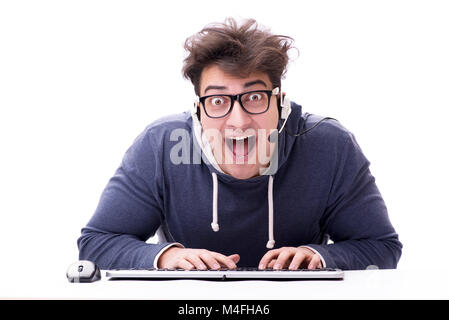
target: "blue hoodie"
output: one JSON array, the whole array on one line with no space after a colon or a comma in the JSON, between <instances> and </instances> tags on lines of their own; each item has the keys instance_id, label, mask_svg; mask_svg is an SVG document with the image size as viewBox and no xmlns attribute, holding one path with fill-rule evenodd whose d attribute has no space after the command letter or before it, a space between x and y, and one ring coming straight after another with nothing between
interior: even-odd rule
<instances>
[{"instance_id":1,"label":"blue hoodie","mask_svg":"<svg viewBox=\"0 0 449 320\"><path fill-rule=\"evenodd\" d=\"M402 245L389 219L387 209L369 169L369 163L352 134L335 120L320 121L320 117L302 113L302 107L292 102L292 112L278 138L278 164L268 175L262 175L249 179L237 179L224 173L207 158L207 150L195 136L191 112L187 112L159 119L148 126L135 140L124 156L123 161L103 191L97 209L78 239L79 258L94 261L102 269L125 268L153 268L159 255L171 245L206 249L228 255L236 253L240 255L239 267L257 267L262 256L272 247L297 246L305 245L320 254L326 267L346 269L364 269L371 264L383 268L395 268L401 255ZM157 245L145 242L157 232L161 241ZM182 156L179 165L170 160L174 152ZM180 140L175 133L186 132ZM328 236L332 243L325 242Z\"/></svg>"}]
</instances>

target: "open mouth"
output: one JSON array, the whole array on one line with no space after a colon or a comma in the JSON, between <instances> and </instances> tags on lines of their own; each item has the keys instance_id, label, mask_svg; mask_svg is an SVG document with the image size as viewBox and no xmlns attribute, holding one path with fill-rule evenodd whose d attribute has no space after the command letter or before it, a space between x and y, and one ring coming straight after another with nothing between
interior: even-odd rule
<instances>
[{"instance_id":1,"label":"open mouth","mask_svg":"<svg viewBox=\"0 0 449 320\"><path fill-rule=\"evenodd\" d=\"M248 135L250 136L233 137L229 137L225 138L226 145L232 153L234 158L233 160L242 161L248 161L248 156L254 148L256 144L256 135Z\"/></svg>"}]
</instances>

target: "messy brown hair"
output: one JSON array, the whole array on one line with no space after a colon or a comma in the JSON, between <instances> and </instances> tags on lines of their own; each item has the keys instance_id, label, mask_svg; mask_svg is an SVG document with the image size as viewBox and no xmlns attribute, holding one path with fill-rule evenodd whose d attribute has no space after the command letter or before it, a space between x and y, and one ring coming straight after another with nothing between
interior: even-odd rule
<instances>
[{"instance_id":1,"label":"messy brown hair","mask_svg":"<svg viewBox=\"0 0 449 320\"><path fill-rule=\"evenodd\" d=\"M203 69L213 63L225 72L238 77L246 77L255 72L262 72L267 74L274 87L281 87L281 79L285 74L289 58L287 53L292 47L293 38L280 35L274 35L267 29L260 28L254 19L244 20L240 27L234 18L227 18L224 23L217 23L208 25L199 32L186 39L184 47L188 54L184 61L182 72L184 77L192 82L196 94L200 96L200 80Z\"/></svg>"}]
</instances>

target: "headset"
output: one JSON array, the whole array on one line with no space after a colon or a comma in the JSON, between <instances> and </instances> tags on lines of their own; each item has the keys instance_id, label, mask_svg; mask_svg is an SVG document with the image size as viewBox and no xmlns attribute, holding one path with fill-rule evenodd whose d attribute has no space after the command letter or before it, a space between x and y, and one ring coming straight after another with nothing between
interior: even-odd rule
<instances>
[{"instance_id":1,"label":"headset","mask_svg":"<svg viewBox=\"0 0 449 320\"><path fill-rule=\"evenodd\" d=\"M278 113L281 120L284 120L279 131L279 135L281 133L284 128L288 118L290 116L291 112L291 103L284 93L280 93L280 88L276 88L279 92L274 92L274 94L278 95L277 103L278 109Z\"/></svg>"},{"instance_id":2,"label":"headset","mask_svg":"<svg viewBox=\"0 0 449 320\"><path fill-rule=\"evenodd\" d=\"M276 87L273 91L273 93L277 98L277 104L278 112L280 120L284 120L278 133L279 135L283 130L285 128L287 134L291 136L300 136L310 131L322 122L326 120L333 120L338 121L337 119L330 117L324 117L318 121L310 128L298 133L294 134L289 132L285 126L289 116L290 116L292 110L291 105L290 99L286 97L285 93L281 93L280 87ZM192 117L195 117L200 123L200 102L198 96L194 104L193 108L191 111ZM306 114L306 121L310 115L311 114Z\"/></svg>"}]
</instances>

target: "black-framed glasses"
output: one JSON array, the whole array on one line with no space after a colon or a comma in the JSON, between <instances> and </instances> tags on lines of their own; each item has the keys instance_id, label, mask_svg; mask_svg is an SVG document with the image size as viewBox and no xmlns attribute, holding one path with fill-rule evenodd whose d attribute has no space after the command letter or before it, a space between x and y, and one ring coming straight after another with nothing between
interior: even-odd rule
<instances>
[{"instance_id":1,"label":"black-framed glasses","mask_svg":"<svg viewBox=\"0 0 449 320\"><path fill-rule=\"evenodd\" d=\"M207 116L211 118L222 118L229 114L232 110L235 101L239 102L244 111L252 115L265 113L269 109L270 105L271 96L279 94L279 88L277 87L272 90L258 90L250 91L234 95L218 94L199 97L199 100Z\"/></svg>"}]
</instances>

